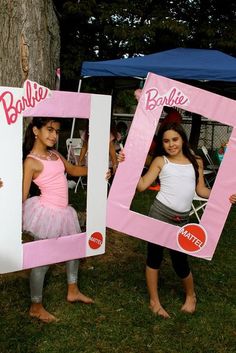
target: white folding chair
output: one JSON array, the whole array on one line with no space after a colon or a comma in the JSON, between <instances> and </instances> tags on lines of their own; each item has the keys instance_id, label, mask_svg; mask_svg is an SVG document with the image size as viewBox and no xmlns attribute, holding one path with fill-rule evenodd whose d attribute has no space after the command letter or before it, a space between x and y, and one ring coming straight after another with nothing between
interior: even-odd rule
<instances>
[{"instance_id":1,"label":"white folding chair","mask_svg":"<svg viewBox=\"0 0 236 353\"><path fill-rule=\"evenodd\" d=\"M83 144L83 142L81 138L69 138L66 140L67 152L67 160L71 163L77 165L78 165L78 161L81 151ZM80 176L76 184L74 192L76 193L79 185L80 184L83 189L86 185L86 183L84 183L83 178L84 177Z\"/></svg>"},{"instance_id":2,"label":"white folding chair","mask_svg":"<svg viewBox=\"0 0 236 353\"><path fill-rule=\"evenodd\" d=\"M209 164L207 165L207 169L212 170L215 174L216 175L219 168L219 166L215 164L214 163L210 156L208 151L206 147L203 145L201 148L204 155L206 159Z\"/></svg>"},{"instance_id":3,"label":"white folding chair","mask_svg":"<svg viewBox=\"0 0 236 353\"><path fill-rule=\"evenodd\" d=\"M69 138L66 140L67 154L67 160L71 162L73 164L78 164L78 160L81 150L83 143L81 138Z\"/></svg>"},{"instance_id":4,"label":"white folding chair","mask_svg":"<svg viewBox=\"0 0 236 353\"><path fill-rule=\"evenodd\" d=\"M208 187L211 187L211 183L213 182L215 178L215 174L213 170L205 169L203 171L205 181Z\"/></svg>"},{"instance_id":5,"label":"white folding chair","mask_svg":"<svg viewBox=\"0 0 236 353\"><path fill-rule=\"evenodd\" d=\"M200 222L200 218L202 215L206 206L208 199L204 198L203 198L199 196L195 193L195 195L192 202L192 208L190 212L190 216L194 214L195 214L196 218L197 218L198 222Z\"/></svg>"},{"instance_id":6,"label":"white folding chair","mask_svg":"<svg viewBox=\"0 0 236 353\"><path fill-rule=\"evenodd\" d=\"M215 164L210 156L208 151L206 147L203 145L201 148L204 155L206 159L209 164L207 165L205 171L204 169L204 174L205 176L210 175L210 177L208 178L206 177L205 179L208 186L210 186L214 181L218 171L219 167L219 166Z\"/></svg>"}]
</instances>

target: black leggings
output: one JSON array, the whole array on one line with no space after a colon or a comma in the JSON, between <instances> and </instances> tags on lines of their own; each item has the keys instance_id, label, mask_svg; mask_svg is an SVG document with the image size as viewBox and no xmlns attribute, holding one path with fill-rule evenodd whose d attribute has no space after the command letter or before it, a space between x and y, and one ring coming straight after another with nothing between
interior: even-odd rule
<instances>
[{"instance_id":1,"label":"black leggings","mask_svg":"<svg viewBox=\"0 0 236 353\"><path fill-rule=\"evenodd\" d=\"M149 216L151 217L170 224L178 225L181 227L185 224L187 224L189 220L189 212L179 213L162 204L161 202L155 199L153 204L150 209ZM181 278L186 278L190 274L190 270L188 262L188 258L187 254L175 250L169 249L173 267L177 275ZM153 243L148 243L147 252L147 263L146 261L147 266L153 269L159 269L161 265L163 258L163 253L164 247Z\"/></svg>"},{"instance_id":2,"label":"black leggings","mask_svg":"<svg viewBox=\"0 0 236 353\"><path fill-rule=\"evenodd\" d=\"M172 262L173 267L176 273L181 279L185 278L190 274L190 270L188 262L188 258L186 254L171 249L169 250ZM148 243L147 250L147 263L146 261L147 266L153 269L159 269L161 265L163 258L163 253L164 247L161 246L156 244L150 243Z\"/></svg>"}]
</instances>

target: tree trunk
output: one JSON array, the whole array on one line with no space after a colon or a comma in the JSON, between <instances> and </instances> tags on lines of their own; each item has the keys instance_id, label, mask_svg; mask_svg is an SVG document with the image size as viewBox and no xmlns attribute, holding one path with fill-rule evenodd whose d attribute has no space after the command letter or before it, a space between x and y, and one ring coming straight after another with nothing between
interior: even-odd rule
<instances>
[{"instance_id":1,"label":"tree trunk","mask_svg":"<svg viewBox=\"0 0 236 353\"><path fill-rule=\"evenodd\" d=\"M0 26L1 30L0 43L0 86L4 86L21 87L27 78L51 89L55 89L55 69L59 66L60 46L59 24L54 9L52 0L0 0Z\"/></svg>"}]
</instances>

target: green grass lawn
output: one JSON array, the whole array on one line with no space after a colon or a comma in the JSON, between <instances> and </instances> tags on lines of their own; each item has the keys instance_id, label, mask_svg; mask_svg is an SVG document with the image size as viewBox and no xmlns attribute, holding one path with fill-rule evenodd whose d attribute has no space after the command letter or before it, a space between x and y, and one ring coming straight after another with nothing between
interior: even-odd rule
<instances>
[{"instance_id":1,"label":"green grass lawn","mask_svg":"<svg viewBox=\"0 0 236 353\"><path fill-rule=\"evenodd\" d=\"M160 293L163 304L171 315L171 319L166 320L153 316L149 309L144 275L145 265L145 242L108 229L107 236L106 254L81 260L79 282L81 290L95 299L94 305L75 304L66 303L66 278L63 264L51 266L45 284L44 298L45 306L61 320L57 323L43 324L28 317L29 299L28 271L4 275L0 275L0 353L7 353L128 353L235 353L235 318L235 262L236 210L233 206L212 261L208 261L190 257L191 264L195 280L198 301L196 314L192 315L185 314L179 311L183 301L182 288L171 267L168 252L164 261L160 281ZM148 192L136 196L131 208L146 213L154 193ZM80 190L79 196L71 193L71 202L77 209L84 209L85 193Z\"/></svg>"}]
</instances>

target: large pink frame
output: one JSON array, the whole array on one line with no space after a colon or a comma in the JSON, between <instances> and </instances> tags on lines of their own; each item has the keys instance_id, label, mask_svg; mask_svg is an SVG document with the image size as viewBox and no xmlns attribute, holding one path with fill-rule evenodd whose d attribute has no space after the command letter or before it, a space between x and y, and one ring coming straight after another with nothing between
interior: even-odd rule
<instances>
[{"instance_id":1,"label":"large pink frame","mask_svg":"<svg viewBox=\"0 0 236 353\"><path fill-rule=\"evenodd\" d=\"M131 211L130 206L136 191L136 186L140 177L149 148L161 114L164 105L175 106L198 114L212 120L220 122L233 127L233 129L223 161L220 168L204 213L199 224L204 228L207 234L207 240L205 246L199 251L191 252L191 255L210 260L213 255L218 242L231 205L229 201L229 196L236 191L236 178L231 167L235 164L236 146L236 101L169 79L153 74L149 74L138 105L125 146L126 160L120 164L108 198L107 219L107 226L132 236L176 250L183 251L179 246L177 235L180 229L178 226L171 225Z\"/></svg>"},{"instance_id":2,"label":"large pink frame","mask_svg":"<svg viewBox=\"0 0 236 353\"><path fill-rule=\"evenodd\" d=\"M45 116L66 118L70 117L74 117L90 119L90 131L89 148L90 152L88 160L89 170L88 177L87 200L87 221L86 232L78 234L51 239L41 240L27 243L23 245L23 269L35 267L40 265L54 263L105 253L105 240L106 236L105 231L105 217L107 185L105 179L105 175L108 168L107 164L108 158L109 131L111 100L110 96L95 95L84 93L53 91L52 96L32 109L29 109L24 112L24 116ZM97 240L92 236L97 233L102 239L101 246L91 247L91 238ZM97 196L100 200L100 207L98 211L94 200ZM36 253L38 256L31 256ZM100 163L97 162L99 158Z\"/></svg>"},{"instance_id":3,"label":"large pink frame","mask_svg":"<svg viewBox=\"0 0 236 353\"><path fill-rule=\"evenodd\" d=\"M105 252L107 184L105 177L108 167L108 159L110 124L111 96L73 92L51 91L34 82L27 80L23 88L5 87L0 87L0 143L2 151L0 158L2 167L0 175L5 185L1 188L0 211L0 217L2 228L0 236L0 273L10 272L68 260L101 254ZM22 216L22 116L30 116L57 117L66 118L73 117L89 119L89 127L90 131L88 165L87 210L86 233L77 234L51 239L40 240L23 244L21 240ZM99 200L99 209L94 200Z\"/></svg>"}]
</instances>

